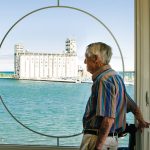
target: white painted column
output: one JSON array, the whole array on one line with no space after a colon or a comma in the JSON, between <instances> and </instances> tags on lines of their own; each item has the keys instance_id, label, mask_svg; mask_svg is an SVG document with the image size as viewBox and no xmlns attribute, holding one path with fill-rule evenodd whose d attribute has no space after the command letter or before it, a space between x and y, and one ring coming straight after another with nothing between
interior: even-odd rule
<instances>
[{"instance_id":1,"label":"white painted column","mask_svg":"<svg viewBox=\"0 0 150 150\"><path fill-rule=\"evenodd\" d=\"M147 103L150 103L149 94L150 96L150 0L135 0L136 15L135 20L135 40L136 60L135 65L136 65L135 69L136 73L136 87L135 85L136 93L137 104L139 105L144 117L144 119L150 122L150 104ZM136 149L137 150L150 150L150 129L144 129L144 131L142 134L140 133L137 134Z\"/></svg>"}]
</instances>

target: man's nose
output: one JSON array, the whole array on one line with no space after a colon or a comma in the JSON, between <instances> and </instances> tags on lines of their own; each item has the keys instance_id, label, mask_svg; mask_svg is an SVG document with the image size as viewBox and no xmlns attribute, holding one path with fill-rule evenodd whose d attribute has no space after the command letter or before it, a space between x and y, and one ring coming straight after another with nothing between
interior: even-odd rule
<instances>
[{"instance_id":1,"label":"man's nose","mask_svg":"<svg viewBox=\"0 0 150 150\"><path fill-rule=\"evenodd\" d=\"M84 64L86 64L86 59L84 59Z\"/></svg>"}]
</instances>

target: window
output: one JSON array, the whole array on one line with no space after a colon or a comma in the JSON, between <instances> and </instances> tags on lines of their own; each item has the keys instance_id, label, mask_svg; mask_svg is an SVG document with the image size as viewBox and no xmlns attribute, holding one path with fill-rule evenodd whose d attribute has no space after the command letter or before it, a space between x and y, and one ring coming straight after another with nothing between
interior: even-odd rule
<instances>
[{"instance_id":1,"label":"window","mask_svg":"<svg viewBox=\"0 0 150 150\"><path fill-rule=\"evenodd\" d=\"M112 67L122 75L122 61L118 47L112 36L105 27L92 17L80 11L66 8L66 9L56 8L58 9L48 9L40 11L29 16L16 25L2 45L2 52L0 55L0 64L6 64L0 66L0 71L14 71L13 59L14 51L14 45L19 42L23 42L24 46L32 50L36 49L48 54L53 53L49 56L54 57L48 59L52 61L48 76L55 78L58 76L58 71L56 68L58 65L57 58L57 54L64 54L65 48L65 40L68 38L73 36L77 44L77 51L78 63L81 67L83 72L81 77L85 76L86 82L91 78L83 65L85 48L89 43L97 41L105 42L112 46L113 50L113 57L111 63ZM30 128L41 133L58 136L59 135L70 135L82 132L82 118L87 100L89 96L91 84L82 84L70 83L71 81L75 81L70 65L67 70L64 63L63 67L66 69L63 73L63 81L65 80L69 82L35 82L37 81L2 79L0 81L0 92L4 101L15 117ZM104 0L100 1L90 1L80 0L80 3L72 0L61 0L60 4L79 8L88 12L98 18L106 25L116 38L119 44L124 59L125 69L125 77L127 89L131 96L133 97L134 93L134 1L130 0L120 1L121 0L111 1ZM1 122L0 130L2 135L0 141L3 144L37 144L56 145L58 140L46 137L30 132L12 119L6 110L1 106L0 110ZM34 0L30 0L30 5L24 5L26 1L21 2L13 1L12 6L10 1L6 0L0 3L0 12L5 13L5 17L0 17L3 23L3 27L0 28L0 32L4 34L11 25L27 12L31 12L33 9L37 9L43 6L56 5L58 2L40 2L34 3ZM68 139L60 139L60 145L73 145L78 146L80 143L82 135L75 137ZM44 74L43 60L39 59L42 68L36 70L40 72L35 75L43 78ZM120 140L120 145L123 146L128 144L128 140L126 136L125 138ZM133 116L128 113L128 120L133 122ZM71 60L67 59L66 63L69 65ZM66 58L72 57L68 54ZM35 51L36 53L40 51Z\"/></svg>"}]
</instances>

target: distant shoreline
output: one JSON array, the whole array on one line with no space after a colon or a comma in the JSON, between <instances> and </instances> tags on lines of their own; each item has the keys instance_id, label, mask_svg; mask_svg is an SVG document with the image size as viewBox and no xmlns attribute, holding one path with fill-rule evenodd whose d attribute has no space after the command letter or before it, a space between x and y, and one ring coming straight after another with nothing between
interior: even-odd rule
<instances>
[{"instance_id":1,"label":"distant shoreline","mask_svg":"<svg viewBox=\"0 0 150 150\"><path fill-rule=\"evenodd\" d=\"M12 71L0 71L0 78L14 78L14 72Z\"/></svg>"},{"instance_id":2,"label":"distant shoreline","mask_svg":"<svg viewBox=\"0 0 150 150\"><path fill-rule=\"evenodd\" d=\"M32 78L28 79L24 78L25 79L18 79L16 80L25 80L38 81L42 81L57 82L61 82L76 83L92 83L92 80L83 80L79 81L81 80L66 79L61 79L57 78L59 79L54 78L50 78L44 79L45 78L41 79L43 78L37 79L39 78L35 79L30 79ZM125 77L124 75L125 84L128 84L126 85L130 84L134 85L134 71L125 71ZM0 71L0 79L17 79L15 78L15 72L13 71ZM124 72L118 72L122 77L122 73Z\"/></svg>"}]
</instances>

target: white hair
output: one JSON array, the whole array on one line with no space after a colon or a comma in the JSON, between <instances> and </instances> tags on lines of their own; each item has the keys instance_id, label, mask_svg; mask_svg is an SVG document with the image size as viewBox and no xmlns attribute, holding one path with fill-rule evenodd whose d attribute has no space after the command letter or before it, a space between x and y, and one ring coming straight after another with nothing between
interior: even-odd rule
<instances>
[{"instance_id":1,"label":"white hair","mask_svg":"<svg viewBox=\"0 0 150 150\"><path fill-rule=\"evenodd\" d=\"M85 53L86 57L91 57L98 56L98 57L102 62L104 64L109 64L110 60L111 60L112 52L112 48L108 45L104 43L100 42L95 42L97 43L92 43L87 46L86 51Z\"/></svg>"}]
</instances>

